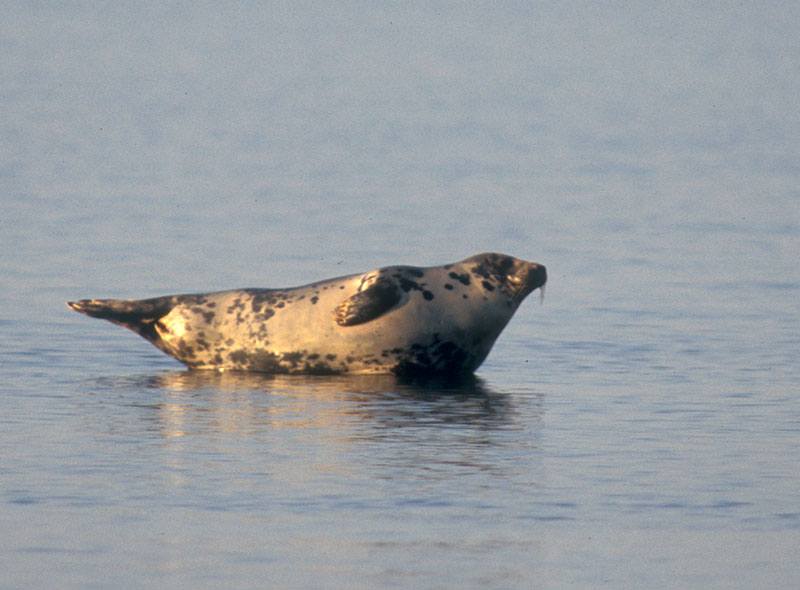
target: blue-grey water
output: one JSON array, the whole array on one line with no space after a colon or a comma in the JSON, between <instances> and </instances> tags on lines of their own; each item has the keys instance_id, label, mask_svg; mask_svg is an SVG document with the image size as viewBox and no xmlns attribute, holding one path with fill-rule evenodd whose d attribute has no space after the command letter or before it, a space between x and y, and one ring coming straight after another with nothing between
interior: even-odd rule
<instances>
[{"instance_id":1,"label":"blue-grey water","mask_svg":"<svg viewBox=\"0 0 800 590\"><path fill-rule=\"evenodd\" d=\"M6 2L0 27L0 569L0 588L743 588L800 587L800 63L800 10L792 3L425 3L268 3L60 3ZM129 331L69 311L63 301L82 297L139 297L230 288L291 286L391 264L441 265L489 249L547 264L550 278L542 305L535 294L523 304L473 381L406 383L388 377L312 378L190 372Z\"/></svg>"}]
</instances>

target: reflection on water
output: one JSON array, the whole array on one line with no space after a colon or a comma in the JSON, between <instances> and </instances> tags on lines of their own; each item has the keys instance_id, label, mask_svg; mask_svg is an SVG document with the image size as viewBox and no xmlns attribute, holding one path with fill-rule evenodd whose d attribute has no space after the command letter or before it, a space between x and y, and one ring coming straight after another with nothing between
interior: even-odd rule
<instances>
[{"instance_id":1,"label":"reflection on water","mask_svg":"<svg viewBox=\"0 0 800 590\"><path fill-rule=\"evenodd\" d=\"M274 392L292 392L301 391L307 394L366 393L392 392L415 395L426 392L435 395L483 395L489 392L484 381L475 375L456 380L444 378L420 379L402 379L389 375L343 375L323 376L289 375L226 371L185 370L156 375L140 376L141 383L149 387L179 391L202 390L228 391L259 390Z\"/></svg>"},{"instance_id":2,"label":"reflection on water","mask_svg":"<svg viewBox=\"0 0 800 590\"><path fill-rule=\"evenodd\" d=\"M202 371L181 371L87 381L83 386L97 391L84 418L86 426L111 435L114 439L137 440L153 449L146 470L162 474L169 489L193 494L191 488L206 486L223 474L240 482L250 500L220 492L231 485L209 488L202 507L258 506L269 498L294 510L298 494L306 497L303 503L330 501L332 495L351 503L356 488L372 485L376 502L384 502L381 486L410 486L407 492L417 497L416 485L453 478L514 477L515 472L524 481L534 478L541 398L495 391L477 376L463 381L403 381L390 376L292 376ZM519 403L528 404L520 412Z\"/></svg>"},{"instance_id":3,"label":"reflection on water","mask_svg":"<svg viewBox=\"0 0 800 590\"><path fill-rule=\"evenodd\" d=\"M308 428L325 429L339 437L381 436L380 431L401 428L457 427L464 426L492 429L513 427L515 414L512 394L495 391L480 378L473 376L455 381L446 379L406 380L387 375L335 376L272 375L248 373L205 371L177 371L168 373L100 379L95 383L119 392L126 404L151 411L144 415L159 424L161 437L172 437L201 432L257 432L266 428Z\"/></svg>"}]
</instances>

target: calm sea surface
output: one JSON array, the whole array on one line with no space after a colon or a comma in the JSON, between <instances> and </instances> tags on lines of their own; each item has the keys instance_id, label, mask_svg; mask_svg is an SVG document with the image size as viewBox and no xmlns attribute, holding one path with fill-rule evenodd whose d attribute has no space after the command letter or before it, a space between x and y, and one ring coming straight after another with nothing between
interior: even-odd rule
<instances>
[{"instance_id":1,"label":"calm sea surface","mask_svg":"<svg viewBox=\"0 0 800 590\"><path fill-rule=\"evenodd\" d=\"M53 9L12 2L0 30L0 589L55 588L791 588L800 586L800 140L798 9L699 3L672 10L655 3L616 9L583 2L568 10L504 3L491 8L413 3L395 11L352 4L287 8L200 3L159 8ZM521 307L472 381L401 382L389 377L298 377L190 372L129 331L70 312L63 301L83 297L140 297L231 288L291 286L393 264L441 265L489 249L546 264L550 278L543 303L535 293Z\"/></svg>"}]
</instances>

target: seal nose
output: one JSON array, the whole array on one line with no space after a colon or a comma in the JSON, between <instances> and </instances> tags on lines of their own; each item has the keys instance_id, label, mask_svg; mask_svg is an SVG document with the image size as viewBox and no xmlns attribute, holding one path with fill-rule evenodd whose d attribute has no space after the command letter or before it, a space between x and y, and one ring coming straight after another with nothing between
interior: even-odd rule
<instances>
[{"instance_id":1,"label":"seal nose","mask_svg":"<svg viewBox=\"0 0 800 590\"><path fill-rule=\"evenodd\" d=\"M528 281L531 286L531 290L544 286L547 280L547 274L545 265L534 264L528 276Z\"/></svg>"},{"instance_id":2,"label":"seal nose","mask_svg":"<svg viewBox=\"0 0 800 590\"><path fill-rule=\"evenodd\" d=\"M542 288L545 284L547 280L546 268L542 265L523 261L521 270L517 273L517 279L516 284L519 285L517 292L517 300L520 301L526 297L537 288Z\"/></svg>"}]
</instances>

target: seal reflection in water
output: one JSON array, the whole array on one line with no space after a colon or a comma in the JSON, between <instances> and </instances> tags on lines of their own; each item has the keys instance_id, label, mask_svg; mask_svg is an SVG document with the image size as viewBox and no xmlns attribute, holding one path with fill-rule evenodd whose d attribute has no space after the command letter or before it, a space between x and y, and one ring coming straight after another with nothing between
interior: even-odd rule
<instances>
[{"instance_id":1,"label":"seal reflection in water","mask_svg":"<svg viewBox=\"0 0 800 590\"><path fill-rule=\"evenodd\" d=\"M252 371L273 373L362 374L392 373L400 375L434 374L453 375L472 374L484 360L492 346L524 298L546 282L546 267L497 253L483 253L452 264L434 267L393 266L287 289L242 289L201 294L173 295L140 300L84 300L67 303L73 310L129 328L190 368Z\"/></svg>"}]
</instances>

